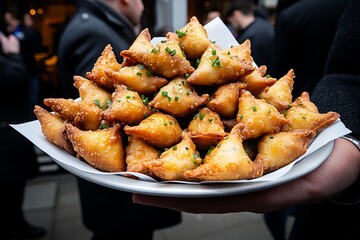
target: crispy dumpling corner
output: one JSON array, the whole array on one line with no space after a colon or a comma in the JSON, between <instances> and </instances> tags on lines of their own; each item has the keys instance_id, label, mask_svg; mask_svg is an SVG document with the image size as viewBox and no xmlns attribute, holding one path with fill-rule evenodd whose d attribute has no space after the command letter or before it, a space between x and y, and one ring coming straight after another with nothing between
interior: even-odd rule
<instances>
[{"instance_id":1,"label":"crispy dumpling corner","mask_svg":"<svg viewBox=\"0 0 360 240\"><path fill-rule=\"evenodd\" d=\"M191 84L188 83L185 79L181 77L177 77L171 81L160 90L149 104L150 106L168 113L176 117L183 117L191 113L196 111L200 107L206 104L209 98L209 94L204 94L199 96Z\"/></svg>"},{"instance_id":2,"label":"crispy dumpling corner","mask_svg":"<svg viewBox=\"0 0 360 240\"><path fill-rule=\"evenodd\" d=\"M182 140L177 144L169 148L161 154L159 158L155 160L149 161L144 164L148 170L154 175L159 178L163 180L186 180L183 174L186 170L190 170L196 168L202 161L200 154L196 151L196 147L190 137L188 132L184 131L182 133Z\"/></svg>"},{"instance_id":3,"label":"crispy dumpling corner","mask_svg":"<svg viewBox=\"0 0 360 240\"><path fill-rule=\"evenodd\" d=\"M244 126L242 123L238 123L231 131L228 136L223 139L219 143L210 153L205 156L204 163L193 170L187 170L184 174L188 179L216 181L227 180L231 180L250 179L260 177L263 173L263 168L261 159L253 162L246 153L243 144L243 137L242 133Z\"/></svg>"},{"instance_id":4,"label":"crispy dumpling corner","mask_svg":"<svg viewBox=\"0 0 360 240\"><path fill-rule=\"evenodd\" d=\"M74 126L70 124L65 125L67 134L77 154L77 157L83 159L93 167L102 171L111 172L115 172L126 171L125 156L125 150L124 150L122 138L120 134L120 125L118 124L110 128L93 131L90 130L86 131L81 130Z\"/></svg>"},{"instance_id":5,"label":"crispy dumpling corner","mask_svg":"<svg viewBox=\"0 0 360 240\"><path fill-rule=\"evenodd\" d=\"M75 155L75 151L74 151L71 143L67 137L65 127L65 123L63 119L62 119L58 116L47 111L47 110L40 106L36 105L34 108L34 112L36 116L40 123L42 132L47 139L47 140L61 148L64 149L72 155Z\"/></svg>"},{"instance_id":6,"label":"crispy dumpling corner","mask_svg":"<svg viewBox=\"0 0 360 240\"><path fill-rule=\"evenodd\" d=\"M273 134L268 134L263 136L260 140L257 148L258 150L257 159L261 158L263 163L264 169L264 173L269 173L289 164L299 157L305 154L310 143L315 135L315 131L304 129L300 129L287 132L281 132Z\"/></svg>"},{"instance_id":7,"label":"crispy dumpling corner","mask_svg":"<svg viewBox=\"0 0 360 240\"><path fill-rule=\"evenodd\" d=\"M114 52L113 51L112 47L109 43L104 49L99 58L98 58L91 71L86 73L86 77L101 86L107 89L111 90L115 87L113 86L114 82L105 74L105 68L110 68L114 70L115 71L117 71L121 68L121 64L117 62L117 60Z\"/></svg>"},{"instance_id":8,"label":"crispy dumpling corner","mask_svg":"<svg viewBox=\"0 0 360 240\"><path fill-rule=\"evenodd\" d=\"M145 141L151 145L161 149L165 148L170 147L176 144L181 140L181 136L182 130L177 121L173 116L159 112L156 112L151 115L140 122L139 125L133 126L128 125L124 127L124 130L127 135L131 135L139 138Z\"/></svg>"}]
</instances>

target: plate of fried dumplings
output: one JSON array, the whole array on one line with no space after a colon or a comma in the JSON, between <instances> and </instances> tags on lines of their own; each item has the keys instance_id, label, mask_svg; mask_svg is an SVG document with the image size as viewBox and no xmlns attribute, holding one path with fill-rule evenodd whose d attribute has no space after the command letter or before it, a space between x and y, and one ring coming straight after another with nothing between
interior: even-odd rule
<instances>
[{"instance_id":1,"label":"plate of fried dumplings","mask_svg":"<svg viewBox=\"0 0 360 240\"><path fill-rule=\"evenodd\" d=\"M165 185L171 191L159 193L167 196L173 192L184 191L183 196L191 195L192 187L196 193L200 185L212 194L219 185L226 189L234 189L237 193L244 185L232 185L232 181L248 181L245 186L253 186L244 191L266 187L292 179L316 168L330 153L334 143L330 140L308 154L308 150L319 135L339 121L340 115L332 111L321 113L305 91L299 96L291 96L295 77L294 69L290 69L279 79L268 76L266 65L256 66L251 55L251 40L223 49L208 37L208 30L193 16L183 28L166 34L166 38L153 45L148 29L143 29L129 49L114 53L110 44L106 46L91 70L84 76L74 76L74 85L79 91L79 99L47 98L43 100L45 107L35 106L34 110L41 132L47 141L89 167L106 174L89 173L53 158L56 162L75 174L103 185L124 190L154 194L159 185ZM251 181L274 173L295 162L304 157L277 181ZM150 182L137 178L137 174L155 180ZM116 54L121 54L123 62L117 61ZM171 192L172 187L179 189ZM154 184L147 188L145 184ZM288 177L292 171L297 172ZM208 182L213 184L196 184ZM205 194L200 191L199 196Z\"/></svg>"}]
</instances>

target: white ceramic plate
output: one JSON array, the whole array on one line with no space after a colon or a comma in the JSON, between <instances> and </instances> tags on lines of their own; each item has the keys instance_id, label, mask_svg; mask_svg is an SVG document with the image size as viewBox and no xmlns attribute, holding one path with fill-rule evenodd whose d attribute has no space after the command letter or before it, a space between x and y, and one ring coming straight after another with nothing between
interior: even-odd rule
<instances>
[{"instance_id":1,"label":"white ceramic plate","mask_svg":"<svg viewBox=\"0 0 360 240\"><path fill-rule=\"evenodd\" d=\"M164 183L149 182L140 180L133 179L118 175L101 175L82 171L54 159L58 164L68 171L79 177L103 186L119 190L135 193L139 193L149 195L163 196L180 197L210 197L232 195L241 194L269 188L291 181L307 174L315 169L323 163L332 151L334 145L334 141L331 141L311 154L301 161L295 164L291 170L283 176L276 180L272 181L257 182L235 183L203 184L198 184Z\"/></svg>"}]
</instances>

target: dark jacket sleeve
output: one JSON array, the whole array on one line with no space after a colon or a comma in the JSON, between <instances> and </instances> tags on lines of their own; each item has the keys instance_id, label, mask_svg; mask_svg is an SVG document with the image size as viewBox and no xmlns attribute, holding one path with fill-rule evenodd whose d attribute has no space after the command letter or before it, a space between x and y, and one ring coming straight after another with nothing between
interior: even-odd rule
<instances>
[{"instance_id":1,"label":"dark jacket sleeve","mask_svg":"<svg viewBox=\"0 0 360 240\"><path fill-rule=\"evenodd\" d=\"M317 105L322 112L329 111L336 111L341 115L341 119L346 126L358 137L360 136L360 76L360 44L360 19L358 13L360 6L360 1L350 1L344 14L340 20L339 25L332 48L330 51L325 72L325 75L317 85L313 93L312 99Z\"/></svg>"}]
</instances>

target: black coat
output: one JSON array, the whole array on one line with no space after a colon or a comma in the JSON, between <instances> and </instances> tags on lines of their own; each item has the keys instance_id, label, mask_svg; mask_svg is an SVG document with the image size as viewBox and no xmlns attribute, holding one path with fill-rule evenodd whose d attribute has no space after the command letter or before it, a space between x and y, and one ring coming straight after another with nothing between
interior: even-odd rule
<instances>
[{"instance_id":1,"label":"black coat","mask_svg":"<svg viewBox=\"0 0 360 240\"><path fill-rule=\"evenodd\" d=\"M338 22L348 1L349 0L301 0L282 11L277 18L275 33L273 59L273 63L270 69L270 74L275 77L279 78L286 74L293 67L295 74L295 80L293 92L293 97L297 99L303 91L307 91L311 95L314 88L323 75L328 54L333 41Z\"/></svg>"},{"instance_id":2,"label":"black coat","mask_svg":"<svg viewBox=\"0 0 360 240\"><path fill-rule=\"evenodd\" d=\"M59 69L61 85L61 92L60 97L69 98L77 98L79 95L77 90L73 85L73 75L80 75L84 77L86 72L91 71L94 64L107 44L111 44L119 62L122 62L119 55L121 51L130 47L136 37L133 28L127 20L119 16L115 11L104 5L96 1L86 1L79 6L78 10L65 29L59 43ZM174 225L181 221L181 213L176 211L141 205L133 204L131 199L132 194L100 186L78 178L80 196L82 209L83 219L85 226L95 233L98 234L118 237L126 232L143 231L150 231L156 228L160 228Z\"/></svg>"},{"instance_id":3,"label":"black coat","mask_svg":"<svg viewBox=\"0 0 360 240\"><path fill-rule=\"evenodd\" d=\"M29 74L23 61L20 55L13 54L7 55L0 54L0 85L1 83L0 106L1 111L0 118L0 180L3 185L12 182L22 182L35 176L38 172L36 157L32 143L25 138L9 126L9 124L16 123L21 123L33 119L32 109L26 104L27 98L27 92L29 81Z\"/></svg>"},{"instance_id":4,"label":"black coat","mask_svg":"<svg viewBox=\"0 0 360 240\"><path fill-rule=\"evenodd\" d=\"M360 63L359 61L360 57L360 1L352 0L349 4L340 22L329 56L325 70L325 75L316 86L313 93L313 100L318 107L320 112L333 111L337 111L341 116L342 122L351 130L353 135L360 138ZM296 239L360 239L360 203L352 205L343 205L327 200L322 202L304 207L295 221L294 230L291 240ZM343 197L350 200L350 197L357 197L358 202L360 198L360 178L350 186Z\"/></svg>"}]
</instances>

